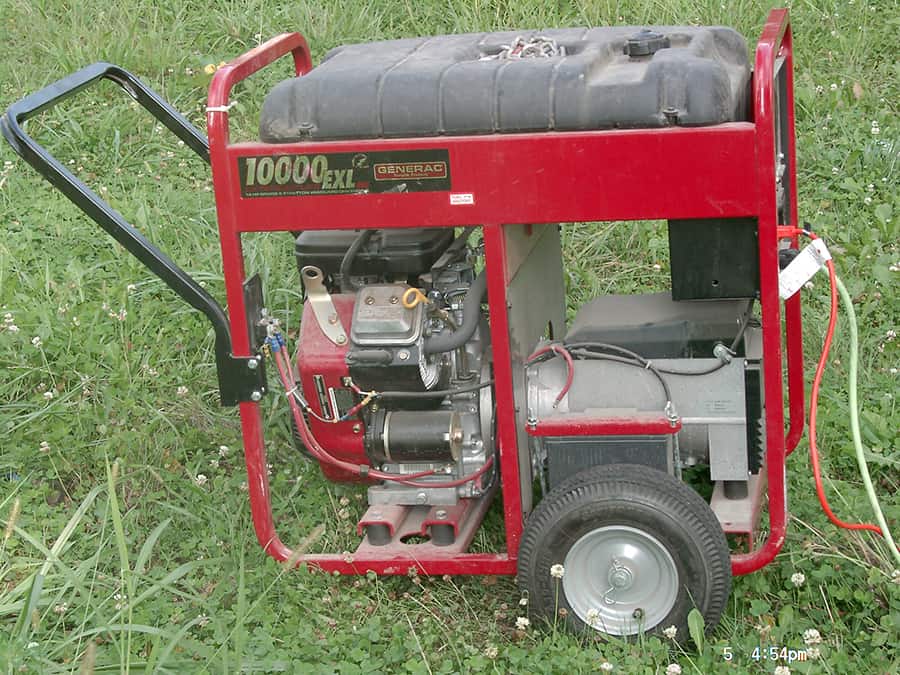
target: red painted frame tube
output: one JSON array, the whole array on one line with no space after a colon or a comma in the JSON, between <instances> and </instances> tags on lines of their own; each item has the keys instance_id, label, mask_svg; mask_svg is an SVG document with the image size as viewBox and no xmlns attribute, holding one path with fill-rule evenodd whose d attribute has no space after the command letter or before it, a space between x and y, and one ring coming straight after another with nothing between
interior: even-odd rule
<instances>
[{"instance_id":1,"label":"red painted frame tube","mask_svg":"<svg viewBox=\"0 0 900 675\"><path fill-rule=\"evenodd\" d=\"M794 164L791 33L786 9L772 11L757 47L753 89L754 121L693 128L537 133L282 144L229 143L228 115L229 95L234 85L280 57L292 53L298 76L312 68L307 42L297 33L280 35L218 70L209 92L208 129L226 288L235 356L248 356L250 346L243 294L244 271L241 232L264 231L478 225L483 227L496 386L499 462L502 471L506 553L468 554L423 560L400 556L307 555L299 559L329 571L353 574L371 569L384 574L404 574L412 567L429 574L514 574L523 524L509 331L504 224L638 219L758 217L767 433L766 470L770 494L770 535L762 547L748 554L732 556L735 575L755 570L770 562L783 544L786 524L785 443L793 449L802 434L804 413L800 305L796 295L785 307L791 429L786 440L784 430L780 300L778 296L777 215L775 188L775 120L773 85L775 58L783 55L787 69L790 220L796 225L796 182ZM355 194L320 197L242 197L236 168L238 156L271 155L429 148L447 148L455 191L472 195L464 206L451 203L446 192ZM292 552L278 537L272 518L260 405L242 402L240 409L252 514L258 541L271 556L284 561Z\"/></svg>"},{"instance_id":2,"label":"red painted frame tube","mask_svg":"<svg viewBox=\"0 0 900 675\"><path fill-rule=\"evenodd\" d=\"M778 218L775 187L776 154L775 125L775 64L778 57L783 55L788 73L792 70L792 45L788 10L780 9L770 13L756 48L753 90L753 106L756 126L758 185L772 188L759 190L758 216L758 234L760 265L760 298L763 340L763 360L766 421L766 459L765 464L769 503L769 535L762 545L748 554L732 554L732 570L734 574L745 574L759 569L772 561L785 541L787 514L782 368L781 304L778 285ZM788 80L787 95L790 102L793 96L792 82ZM799 304L791 312L791 319L798 320ZM788 331L799 331L799 325L788 326ZM795 189L795 181L789 179L789 189ZM796 203L796 192L790 195L792 203ZM796 171L792 162L788 173ZM792 350L792 358L797 359L797 353ZM788 135L793 138L793 125ZM788 124L793 121L789 114Z\"/></svg>"},{"instance_id":3,"label":"red painted frame tube","mask_svg":"<svg viewBox=\"0 0 900 675\"><path fill-rule=\"evenodd\" d=\"M592 417L582 414L569 414L557 415L537 422L526 427L527 433L532 436L582 436L605 435L615 436L632 435L668 435L677 433L683 427L680 420L671 421L664 416L653 413L638 413L627 417Z\"/></svg>"}]
</instances>

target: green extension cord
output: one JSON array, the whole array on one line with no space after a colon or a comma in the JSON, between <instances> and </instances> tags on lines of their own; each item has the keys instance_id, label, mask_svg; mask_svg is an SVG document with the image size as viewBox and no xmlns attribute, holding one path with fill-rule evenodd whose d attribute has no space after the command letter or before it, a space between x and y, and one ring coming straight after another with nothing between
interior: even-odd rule
<instances>
[{"instance_id":1,"label":"green extension cord","mask_svg":"<svg viewBox=\"0 0 900 675\"><path fill-rule=\"evenodd\" d=\"M874 489L864 454L860 430L857 394L857 381L859 352L858 345L858 331L856 317L851 298L845 287L839 278L835 277L837 287L849 318L851 347L850 352L849 387L850 422L854 446L859 469L863 479L867 495L876 517L877 522L899 568L900 566L900 553L889 530Z\"/></svg>"}]
</instances>

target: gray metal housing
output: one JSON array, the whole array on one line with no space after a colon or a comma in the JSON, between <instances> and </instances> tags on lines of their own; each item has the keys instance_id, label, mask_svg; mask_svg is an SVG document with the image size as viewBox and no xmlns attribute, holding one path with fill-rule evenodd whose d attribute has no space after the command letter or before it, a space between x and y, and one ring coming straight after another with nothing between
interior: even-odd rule
<instances>
[{"instance_id":1,"label":"gray metal housing","mask_svg":"<svg viewBox=\"0 0 900 675\"><path fill-rule=\"evenodd\" d=\"M746 42L738 32L726 27L654 27L670 44L648 55L629 55L624 52L626 42L643 28L628 26L514 31L405 39L343 46L329 52L321 64L306 75L281 82L266 97L260 118L260 137L264 142L279 143L331 139L422 136L508 132L709 125L746 119L750 69ZM539 36L552 39L565 50L565 55L540 58L490 59L520 36L527 40Z\"/></svg>"}]
</instances>

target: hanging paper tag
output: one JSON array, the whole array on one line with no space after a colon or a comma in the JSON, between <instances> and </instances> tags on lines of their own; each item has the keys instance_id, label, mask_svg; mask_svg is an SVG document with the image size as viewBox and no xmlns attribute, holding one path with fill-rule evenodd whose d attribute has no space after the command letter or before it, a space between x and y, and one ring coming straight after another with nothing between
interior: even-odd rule
<instances>
[{"instance_id":1,"label":"hanging paper tag","mask_svg":"<svg viewBox=\"0 0 900 675\"><path fill-rule=\"evenodd\" d=\"M798 254L779 275L779 293L781 298L785 300L792 296L822 268L831 257L830 253L822 239L815 239Z\"/></svg>"}]
</instances>

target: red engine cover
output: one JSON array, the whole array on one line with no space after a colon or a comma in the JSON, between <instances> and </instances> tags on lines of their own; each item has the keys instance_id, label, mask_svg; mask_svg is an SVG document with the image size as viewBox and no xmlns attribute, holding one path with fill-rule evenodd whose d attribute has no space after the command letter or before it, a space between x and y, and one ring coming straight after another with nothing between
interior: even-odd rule
<instances>
[{"instance_id":1,"label":"red engine cover","mask_svg":"<svg viewBox=\"0 0 900 675\"><path fill-rule=\"evenodd\" d=\"M350 375L345 359L350 344L336 345L326 337L320 327L308 300L303 310L297 359L297 367L304 397L316 413L326 419L338 418L356 403L356 398L342 380ZM338 423L321 422L310 415L309 424L313 435L328 453L339 459L356 464L371 465L364 448L364 424L360 416ZM346 294L332 296L332 302L348 336L351 322L355 296ZM323 473L328 479L337 482L376 482L370 479L364 479L358 474L342 470L320 462Z\"/></svg>"}]
</instances>

